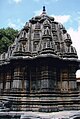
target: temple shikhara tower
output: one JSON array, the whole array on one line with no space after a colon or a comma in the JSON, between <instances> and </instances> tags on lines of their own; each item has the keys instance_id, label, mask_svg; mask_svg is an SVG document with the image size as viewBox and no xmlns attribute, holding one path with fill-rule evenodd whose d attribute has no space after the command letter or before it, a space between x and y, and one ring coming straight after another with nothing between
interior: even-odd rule
<instances>
[{"instance_id":1,"label":"temple shikhara tower","mask_svg":"<svg viewBox=\"0 0 80 119\"><path fill-rule=\"evenodd\" d=\"M54 17L48 16L46 12L45 7L43 7L43 10L41 15L40 16L36 16L29 20L25 25L20 31L15 39L14 43L10 46L9 47L7 52L0 55L0 102L4 103L4 107L10 110L15 111L35 111L48 112L64 110L79 110L80 108L80 83L76 78L76 72L80 67L80 62L78 58L76 50L72 45L72 41L70 36L65 28L62 24L55 21Z\"/></svg>"}]
</instances>

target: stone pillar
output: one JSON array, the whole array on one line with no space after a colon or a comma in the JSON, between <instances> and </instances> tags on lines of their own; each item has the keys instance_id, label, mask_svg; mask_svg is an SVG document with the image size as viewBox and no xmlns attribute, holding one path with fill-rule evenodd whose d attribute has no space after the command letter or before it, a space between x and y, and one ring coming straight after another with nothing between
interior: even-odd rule
<instances>
[{"instance_id":1,"label":"stone pillar","mask_svg":"<svg viewBox=\"0 0 80 119\"><path fill-rule=\"evenodd\" d=\"M47 92L49 88L49 84L48 75L48 66L47 65L43 65L41 69L41 91L43 92Z\"/></svg>"},{"instance_id":2,"label":"stone pillar","mask_svg":"<svg viewBox=\"0 0 80 119\"><path fill-rule=\"evenodd\" d=\"M63 68L62 67L60 75L61 83L61 89L62 91L66 91L70 90L73 91L71 90L76 90L77 86L76 79L76 70L74 66L73 65L69 65L69 67Z\"/></svg>"},{"instance_id":3,"label":"stone pillar","mask_svg":"<svg viewBox=\"0 0 80 119\"><path fill-rule=\"evenodd\" d=\"M36 66L32 66L34 67L31 67L30 74L30 92L36 92L37 90L36 75L37 75L36 72Z\"/></svg>"},{"instance_id":4,"label":"stone pillar","mask_svg":"<svg viewBox=\"0 0 80 119\"><path fill-rule=\"evenodd\" d=\"M69 81L68 76L68 69L64 68L61 70L60 76L61 82L61 91L68 91L68 87L69 89L68 84L69 82L68 79Z\"/></svg>"},{"instance_id":5,"label":"stone pillar","mask_svg":"<svg viewBox=\"0 0 80 119\"><path fill-rule=\"evenodd\" d=\"M12 88L13 90L20 91L25 93L30 91L30 72L28 66L16 66L18 67L14 67L13 79Z\"/></svg>"},{"instance_id":6,"label":"stone pillar","mask_svg":"<svg viewBox=\"0 0 80 119\"><path fill-rule=\"evenodd\" d=\"M5 85L5 91L9 92L11 88L11 79L12 81L11 76L11 70L7 70L6 74Z\"/></svg>"},{"instance_id":7,"label":"stone pillar","mask_svg":"<svg viewBox=\"0 0 80 119\"><path fill-rule=\"evenodd\" d=\"M41 75L41 89L44 93L45 90L46 92L49 91L49 92L55 90L56 90L56 85L57 87L56 83L57 85L56 78L56 68L55 67L44 65L46 66L42 66Z\"/></svg>"},{"instance_id":8,"label":"stone pillar","mask_svg":"<svg viewBox=\"0 0 80 119\"><path fill-rule=\"evenodd\" d=\"M57 91L60 91L61 89L61 77L59 76L61 76L60 72L60 68L58 66L57 68L56 74L57 78Z\"/></svg>"},{"instance_id":9,"label":"stone pillar","mask_svg":"<svg viewBox=\"0 0 80 119\"><path fill-rule=\"evenodd\" d=\"M23 73L24 77L22 83L23 90L27 93L30 92L30 72L28 66L27 66L25 67L24 68L24 75Z\"/></svg>"},{"instance_id":10,"label":"stone pillar","mask_svg":"<svg viewBox=\"0 0 80 119\"><path fill-rule=\"evenodd\" d=\"M37 78L36 82L37 80L37 91L40 92L41 86L41 66L38 66L36 72L37 70L36 78Z\"/></svg>"},{"instance_id":11,"label":"stone pillar","mask_svg":"<svg viewBox=\"0 0 80 119\"><path fill-rule=\"evenodd\" d=\"M6 70L5 72L6 68L5 67L5 70L2 70L2 71L0 75L0 89L2 93L5 92L6 80Z\"/></svg>"},{"instance_id":12,"label":"stone pillar","mask_svg":"<svg viewBox=\"0 0 80 119\"><path fill-rule=\"evenodd\" d=\"M77 89L76 74L76 69L74 65L69 65L69 90L72 90L73 91Z\"/></svg>"},{"instance_id":13,"label":"stone pillar","mask_svg":"<svg viewBox=\"0 0 80 119\"><path fill-rule=\"evenodd\" d=\"M14 73L12 86L12 90L15 91L21 91L22 90L22 86L23 74L22 68L19 66L18 66L14 68Z\"/></svg>"},{"instance_id":14,"label":"stone pillar","mask_svg":"<svg viewBox=\"0 0 80 119\"><path fill-rule=\"evenodd\" d=\"M3 76L4 78L2 71L0 74L0 94L3 90Z\"/></svg>"},{"instance_id":15,"label":"stone pillar","mask_svg":"<svg viewBox=\"0 0 80 119\"><path fill-rule=\"evenodd\" d=\"M55 91L57 87L57 81L56 68L53 66L49 66L48 73L49 86L49 90L51 91Z\"/></svg>"}]
</instances>

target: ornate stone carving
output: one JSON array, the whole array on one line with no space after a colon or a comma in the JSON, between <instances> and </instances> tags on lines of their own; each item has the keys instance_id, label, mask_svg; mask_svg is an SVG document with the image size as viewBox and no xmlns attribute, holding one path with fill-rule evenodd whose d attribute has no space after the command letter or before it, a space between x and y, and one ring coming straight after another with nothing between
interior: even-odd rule
<instances>
[{"instance_id":1,"label":"ornate stone carving","mask_svg":"<svg viewBox=\"0 0 80 119\"><path fill-rule=\"evenodd\" d=\"M43 111L48 112L75 109L80 110L80 103L79 105L80 100L80 96L78 88L79 86L79 82L77 86L76 77L76 72L80 67L80 62L78 58L76 50L72 45L72 41L70 36L67 32L63 25L55 21L53 17L48 16L46 13L45 7L43 7L43 11L41 15L39 16L34 17L26 23L22 30L19 32L14 42L11 46L9 46L7 53L4 53L0 55L0 100L8 100L12 102L12 104L10 110L21 111Z\"/></svg>"}]
</instances>

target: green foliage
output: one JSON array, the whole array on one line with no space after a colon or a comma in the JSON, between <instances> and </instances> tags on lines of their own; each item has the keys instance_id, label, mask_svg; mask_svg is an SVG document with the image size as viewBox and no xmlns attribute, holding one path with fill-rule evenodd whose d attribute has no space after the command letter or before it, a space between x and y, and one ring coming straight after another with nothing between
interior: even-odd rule
<instances>
[{"instance_id":1,"label":"green foliage","mask_svg":"<svg viewBox=\"0 0 80 119\"><path fill-rule=\"evenodd\" d=\"M11 45L12 41L11 41L5 36L3 36L0 41L0 53L6 52L8 49L9 45Z\"/></svg>"},{"instance_id":2,"label":"green foliage","mask_svg":"<svg viewBox=\"0 0 80 119\"><path fill-rule=\"evenodd\" d=\"M8 48L13 42L18 33L18 30L13 30L15 29L9 27L5 29L4 28L0 29L0 53L7 52Z\"/></svg>"}]
</instances>

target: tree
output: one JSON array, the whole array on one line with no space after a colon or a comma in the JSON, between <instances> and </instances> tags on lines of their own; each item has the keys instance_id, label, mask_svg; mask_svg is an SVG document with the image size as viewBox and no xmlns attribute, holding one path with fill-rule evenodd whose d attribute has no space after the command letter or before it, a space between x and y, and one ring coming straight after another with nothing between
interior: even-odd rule
<instances>
[{"instance_id":1,"label":"tree","mask_svg":"<svg viewBox=\"0 0 80 119\"><path fill-rule=\"evenodd\" d=\"M0 53L6 52L8 49L8 48L12 43L12 41L11 41L5 36L4 35L0 41Z\"/></svg>"},{"instance_id":2,"label":"tree","mask_svg":"<svg viewBox=\"0 0 80 119\"><path fill-rule=\"evenodd\" d=\"M1 29L0 30L0 40L4 35L5 37L5 29L3 28Z\"/></svg>"},{"instance_id":3,"label":"tree","mask_svg":"<svg viewBox=\"0 0 80 119\"><path fill-rule=\"evenodd\" d=\"M5 29L4 28L0 29L0 53L7 52L8 48L14 41L16 36L17 36L18 32L18 30L13 30L15 29L9 27Z\"/></svg>"},{"instance_id":4,"label":"tree","mask_svg":"<svg viewBox=\"0 0 80 119\"><path fill-rule=\"evenodd\" d=\"M18 30L13 30L15 29L9 27L5 30L6 36L9 40L15 41L14 40L18 33Z\"/></svg>"}]
</instances>

